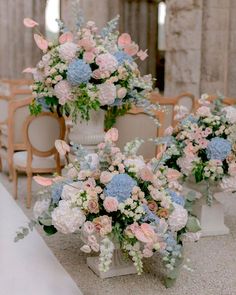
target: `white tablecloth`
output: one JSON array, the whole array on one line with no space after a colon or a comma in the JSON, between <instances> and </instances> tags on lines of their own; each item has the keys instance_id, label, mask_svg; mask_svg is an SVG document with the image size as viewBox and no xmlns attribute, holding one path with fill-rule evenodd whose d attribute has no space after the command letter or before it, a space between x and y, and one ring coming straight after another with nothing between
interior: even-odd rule
<instances>
[{"instance_id":1,"label":"white tablecloth","mask_svg":"<svg viewBox=\"0 0 236 295\"><path fill-rule=\"evenodd\" d=\"M19 226L26 225L28 220L22 211L15 202L0 182L0 295L80 295L82 294L78 287L58 261L40 236L35 230L23 240L19 241L18 243L14 243L14 239L15 233Z\"/></svg>"}]
</instances>

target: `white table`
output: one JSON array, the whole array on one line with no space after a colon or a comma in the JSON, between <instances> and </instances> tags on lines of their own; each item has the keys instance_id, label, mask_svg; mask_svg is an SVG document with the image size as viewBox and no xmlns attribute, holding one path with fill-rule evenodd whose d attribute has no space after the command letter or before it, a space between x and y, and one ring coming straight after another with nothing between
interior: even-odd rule
<instances>
[{"instance_id":1,"label":"white table","mask_svg":"<svg viewBox=\"0 0 236 295\"><path fill-rule=\"evenodd\" d=\"M51 251L40 236L35 230L23 240L19 241L18 243L14 243L14 239L15 233L19 226L26 225L28 220L22 211L0 182L0 294L5 295L81 295L82 293L69 275L57 260Z\"/></svg>"}]
</instances>

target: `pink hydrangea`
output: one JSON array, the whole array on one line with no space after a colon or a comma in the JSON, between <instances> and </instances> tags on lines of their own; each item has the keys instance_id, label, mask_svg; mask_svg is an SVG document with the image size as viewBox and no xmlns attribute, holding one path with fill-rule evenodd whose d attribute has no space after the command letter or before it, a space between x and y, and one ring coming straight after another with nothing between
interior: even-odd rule
<instances>
[{"instance_id":1,"label":"pink hydrangea","mask_svg":"<svg viewBox=\"0 0 236 295\"><path fill-rule=\"evenodd\" d=\"M61 81L55 85L54 90L54 92L55 96L59 99L59 103L62 105L64 105L67 101L72 99L71 87L67 80L63 80ZM67 44L66 42L65 44Z\"/></svg>"},{"instance_id":2,"label":"pink hydrangea","mask_svg":"<svg viewBox=\"0 0 236 295\"><path fill-rule=\"evenodd\" d=\"M96 62L99 67L99 70L102 72L107 71L111 73L112 73L117 70L118 64L118 63L115 57L109 53L103 53L105 54L101 54L96 58Z\"/></svg>"},{"instance_id":3,"label":"pink hydrangea","mask_svg":"<svg viewBox=\"0 0 236 295\"><path fill-rule=\"evenodd\" d=\"M58 50L60 58L65 61L68 62L75 58L78 48L76 44L71 42L67 42L59 46Z\"/></svg>"},{"instance_id":4,"label":"pink hydrangea","mask_svg":"<svg viewBox=\"0 0 236 295\"><path fill-rule=\"evenodd\" d=\"M204 106L200 107L197 111L196 114L201 117L208 117L212 115L210 108L206 106Z\"/></svg>"},{"instance_id":5,"label":"pink hydrangea","mask_svg":"<svg viewBox=\"0 0 236 295\"><path fill-rule=\"evenodd\" d=\"M197 157L192 154L189 154L185 157L181 157L177 160L177 164L180 166L181 170L181 172L185 174L186 175L188 175L192 170L193 166L193 162L197 160Z\"/></svg>"},{"instance_id":6,"label":"pink hydrangea","mask_svg":"<svg viewBox=\"0 0 236 295\"><path fill-rule=\"evenodd\" d=\"M175 210L170 214L168 222L170 227L172 231L178 231L182 229L187 223L188 218L188 214L187 210L180 205L173 203Z\"/></svg>"},{"instance_id":7,"label":"pink hydrangea","mask_svg":"<svg viewBox=\"0 0 236 295\"><path fill-rule=\"evenodd\" d=\"M98 85L98 90L99 88L98 94L98 98L102 106L105 105L112 105L110 104L114 103L116 96L116 88L114 84L107 83L103 83L103 84Z\"/></svg>"}]
</instances>

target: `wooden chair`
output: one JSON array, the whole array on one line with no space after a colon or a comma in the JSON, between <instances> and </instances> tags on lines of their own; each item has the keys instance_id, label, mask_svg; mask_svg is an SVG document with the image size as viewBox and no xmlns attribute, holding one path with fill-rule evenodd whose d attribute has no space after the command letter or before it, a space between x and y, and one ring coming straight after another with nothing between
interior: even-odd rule
<instances>
[{"instance_id":1,"label":"wooden chair","mask_svg":"<svg viewBox=\"0 0 236 295\"><path fill-rule=\"evenodd\" d=\"M55 147L55 140L60 139L64 139L65 133L65 123L64 118L48 112L44 112L37 116L29 116L26 120L24 126L24 134L26 151L23 151L14 153L13 162L13 172L14 194L15 200L17 196L18 171L27 173L27 207L30 208L31 204L31 194L32 176L36 173L52 173L56 172L60 175L61 171L61 162L60 157Z\"/></svg>"},{"instance_id":2,"label":"wooden chair","mask_svg":"<svg viewBox=\"0 0 236 295\"><path fill-rule=\"evenodd\" d=\"M153 92L150 97L151 102L156 103L160 103L158 104L166 108L166 117L172 122L164 122L165 127L167 127L170 125L174 127L175 127L178 122L178 121L175 120L174 115L175 117L174 107L177 105L183 105L187 107L190 113L195 110L194 109L196 104L194 95L190 93L186 92L174 97L168 97L162 96L158 93L157 92ZM168 113L171 113L171 115L168 117Z\"/></svg>"},{"instance_id":3,"label":"wooden chair","mask_svg":"<svg viewBox=\"0 0 236 295\"><path fill-rule=\"evenodd\" d=\"M161 125L159 128L153 121L145 112L142 108L133 107L126 115L117 118L117 121L115 125L119 132L119 138L117 144L122 149L126 143L133 140L137 137L145 140L145 143L140 147L139 154L143 155L144 158L148 160L156 156L158 152L158 148L151 142L147 141L150 138L154 138L163 136L164 130L163 125L165 114L163 111L156 111L155 114L156 119L158 119Z\"/></svg>"},{"instance_id":4,"label":"wooden chair","mask_svg":"<svg viewBox=\"0 0 236 295\"><path fill-rule=\"evenodd\" d=\"M1 79L0 82L0 95L11 96L13 91L19 89L30 89L30 84L31 86L33 82L32 80L24 79Z\"/></svg>"},{"instance_id":5,"label":"wooden chair","mask_svg":"<svg viewBox=\"0 0 236 295\"><path fill-rule=\"evenodd\" d=\"M32 101L32 97L25 98L27 93L28 96L30 91L21 91L15 93L23 97L20 99L11 99L8 104L8 113L6 123L1 125L0 130L1 130L0 137L0 169L2 165L2 159L6 159L8 163L9 173L9 179L12 180L13 155L15 151L25 150L26 148L24 141L23 134L22 129L23 131L24 122L27 116L29 116L29 105Z\"/></svg>"},{"instance_id":6,"label":"wooden chair","mask_svg":"<svg viewBox=\"0 0 236 295\"><path fill-rule=\"evenodd\" d=\"M224 97L222 101L223 105L229 106L232 105L236 105L236 98ZM208 101L212 103L213 101L220 97L216 95L209 95L208 100ZM201 105L197 99L195 102L195 110L197 110Z\"/></svg>"}]
</instances>

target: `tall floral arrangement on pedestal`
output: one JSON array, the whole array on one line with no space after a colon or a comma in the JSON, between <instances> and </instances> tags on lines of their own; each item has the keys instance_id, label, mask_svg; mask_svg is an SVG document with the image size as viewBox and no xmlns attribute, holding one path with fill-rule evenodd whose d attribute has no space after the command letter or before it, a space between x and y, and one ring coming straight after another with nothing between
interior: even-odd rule
<instances>
[{"instance_id":1,"label":"tall floral arrangement on pedestal","mask_svg":"<svg viewBox=\"0 0 236 295\"><path fill-rule=\"evenodd\" d=\"M97 110L100 108L108 110L107 121L107 127L111 126L115 121L117 115L125 114L132 104L139 104L147 106L148 102L148 95L152 88L153 81L151 75L141 76L136 60L144 60L148 56L146 51L140 50L138 45L131 39L130 35L126 33L120 34L116 29L118 17L108 23L108 25L99 32L94 22L90 21L83 25L79 20L77 30L73 32L68 30L61 21L58 21L61 31L59 38L53 42L49 42L43 37L41 33L35 33L34 38L37 45L43 52L42 58L38 63L36 68L28 68L23 71L33 74L34 81L32 88L34 100L31 106L31 111L34 115L40 112L44 109L57 110L58 113L72 116L75 121L79 115L82 119L89 120L91 110ZM28 27L37 29L38 24L34 21L30 19L25 19L24 24Z\"/></svg>"},{"instance_id":2,"label":"tall floral arrangement on pedestal","mask_svg":"<svg viewBox=\"0 0 236 295\"><path fill-rule=\"evenodd\" d=\"M139 275L143 270L143 257L150 257L156 252L162 256L164 264L169 271L166 283L170 284L176 277L176 271L182 259L183 241L189 240L194 241L198 240L200 227L197 219L191 215L189 210L193 196L183 197L182 187L178 182L181 173L164 165L156 157L146 164L142 156L137 156L136 152L141 143L138 139L125 145L124 152L114 145L118 137L117 129L111 129L106 133L104 142L98 145L98 151L94 153L89 153L80 146L74 146L76 159L68 165L68 171L66 177L45 178L36 176L35 180L44 187L43 198L37 201L34 207L34 214L36 220L48 235L58 232L66 234L77 233L82 235L82 239L85 243L80 250L87 253L100 251L100 270L106 272L112 260L112 255L116 242L120 245L121 250L132 259ZM65 142L57 141L56 146L60 153L64 154L70 150ZM18 238L22 237L22 233L18 233Z\"/></svg>"},{"instance_id":3,"label":"tall floral arrangement on pedestal","mask_svg":"<svg viewBox=\"0 0 236 295\"><path fill-rule=\"evenodd\" d=\"M183 110L178 110L177 116L180 121L175 128L170 127L165 131L168 138L168 146L165 154L167 166L178 170L187 178L193 177L196 183L204 181L208 184L208 189L211 183L215 186L219 183L223 189L232 190L236 189L236 177L236 108L232 106L223 106L220 98L211 104L207 99L209 95L203 95L199 101L200 106L194 114L187 115ZM212 199L212 195L208 191L207 200L210 205Z\"/></svg>"}]
</instances>

